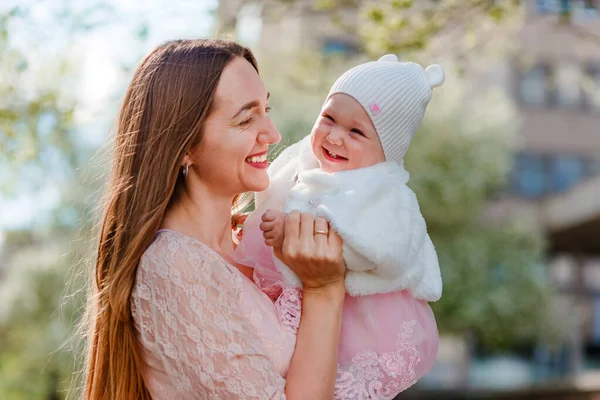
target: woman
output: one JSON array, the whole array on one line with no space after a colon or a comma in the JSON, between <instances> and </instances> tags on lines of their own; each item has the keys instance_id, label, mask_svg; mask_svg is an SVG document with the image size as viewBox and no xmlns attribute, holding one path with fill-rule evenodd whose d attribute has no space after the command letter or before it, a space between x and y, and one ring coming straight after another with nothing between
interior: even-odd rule
<instances>
[{"instance_id":1,"label":"woman","mask_svg":"<svg viewBox=\"0 0 600 400\"><path fill-rule=\"evenodd\" d=\"M314 220L310 214L290 213L285 223L286 239L277 252L298 275L304 284L302 316L294 348L294 336L278 323L276 306L253 282L253 269L233 262L234 245L231 227L232 208L243 193L265 190L269 184L265 158L268 146L281 140L268 115L268 93L259 77L256 62L251 51L233 42L216 40L182 40L165 43L149 54L138 67L126 94L119 119L114 160L95 271L94 296L91 300L91 332L84 398L88 399L293 398L333 398L344 289L344 268L340 239L321 218Z\"/></svg>"}]
</instances>

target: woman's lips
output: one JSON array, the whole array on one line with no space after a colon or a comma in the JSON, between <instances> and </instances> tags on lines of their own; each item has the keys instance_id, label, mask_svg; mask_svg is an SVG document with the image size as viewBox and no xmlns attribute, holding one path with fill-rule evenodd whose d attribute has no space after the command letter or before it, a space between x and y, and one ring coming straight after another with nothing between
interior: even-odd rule
<instances>
[{"instance_id":1,"label":"woman's lips","mask_svg":"<svg viewBox=\"0 0 600 400\"><path fill-rule=\"evenodd\" d=\"M264 151L264 152L259 153L249 156L244 161L253 167L260 169L264 169L268 167L267 152L268 151Z\"/></svg>"},{"instance_id":2,"label":"woman's lips","mask_svg":"<svg viewBox=\"0 0 600 400\"><path fill-rule=\"evenodd\" d=\"M266 169L268 166L268 161L267 161L256 163L246 161L249 165L255 168L262 169Z\"/></svg>"}]
</instances>

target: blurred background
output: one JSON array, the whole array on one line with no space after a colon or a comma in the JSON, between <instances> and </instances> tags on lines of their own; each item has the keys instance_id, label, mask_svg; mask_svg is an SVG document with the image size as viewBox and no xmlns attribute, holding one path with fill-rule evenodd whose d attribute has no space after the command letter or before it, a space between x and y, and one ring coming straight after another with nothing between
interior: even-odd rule
<instances>
[{"instance_id":1,"label":"blurred background","mask_svg":"<svg viewBox=\"0 0 600 400\"><path fill-rule=\"evenodd\" d=\"M250 46L258 58L261 74L271 93L272 116L287 145L309 133L328 89L338 75L355 64L395 52L402 60L444 66L447 83L435 90L425 120L407 155L406 166L440 258L445 295L433 306L442 339L435 369L399 398L474 399L600 399L600 0L589 0L148 0L143 2L131 0L0 0L0 399L64 399L81 369L81 341L75 333L85 300L85 275L93 260L99 200L108 167L110 140L121 97L136 65L144 54L166 39L228 35Z\"/></svg>"}]
</instances>

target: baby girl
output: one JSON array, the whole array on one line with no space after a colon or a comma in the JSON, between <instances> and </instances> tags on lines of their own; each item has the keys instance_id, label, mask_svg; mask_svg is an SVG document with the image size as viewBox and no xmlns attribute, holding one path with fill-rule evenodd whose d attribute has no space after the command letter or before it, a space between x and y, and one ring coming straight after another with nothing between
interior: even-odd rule
<instances>
[{"instance_id":1,"label":"baby girl","mask_svg":"<svg viewBox=\"0 0 600 400\"><path fill-rule=\"evenodd\" d=\"M272 185L264 192L256 194L256 208L244 223L242 239L236 251L236 261L255 268L255 279L260 288L274 299L282 324L296 330L301 313L301 284L293 272L272 253L283 242L285 214L294 209L328 219L330 225L344 240L343 254L347 269L345 284L347 294L343 311L335 399L390 399L413 384L432 368L437 351L438 335L435 319L427 302L439 300L442 286L437 256L414 192L406 185L410 177L403 166L403 159L420 124L434 88L444 83L444 72L440 66L433 65L424 70L419 64L398 61L395 55L386 55L377 61L361 64L344 73L333 85L310 135L284 150L268 169ZM314 233L328 235L324 230Z\"/></svg>"}]
</instances>

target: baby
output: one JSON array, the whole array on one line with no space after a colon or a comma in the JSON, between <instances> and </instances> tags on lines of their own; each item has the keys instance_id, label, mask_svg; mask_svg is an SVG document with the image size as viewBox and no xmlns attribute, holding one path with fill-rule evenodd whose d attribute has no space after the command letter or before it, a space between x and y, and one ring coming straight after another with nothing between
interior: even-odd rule
<instances>
[{"instance_id":1,"label":"baby","mask_svg":"<svg viewBox=\"0 0 600 400\"><path fill-rule=\"evenodd\" d=\"M403 167L403 159L420 124L433 89L444 82L444 72L440 66L433 65L424 70L419 64L399 62L395 55L386 55L377 61L359 65L344 73L333 85L310 135L283 151L268 169L272 185L264 192L256 194L256 209L244 223L243 236L236 251L237 261L255 268L255 283L274 299L282 324L296 330L300 317L301 282L289 268L274 256L271 247L283 243L285 213L295 209L326 218L344 241L343 254L347 269L345 283L347 296L344 304L335 399L356 398L360 399L391 398L412 385L432 368L437 350L438 336L435 320L427 302L439 300L442 286L437 256L413 191L406 185L410 177Z\"/></svg>"}]
</instances>

